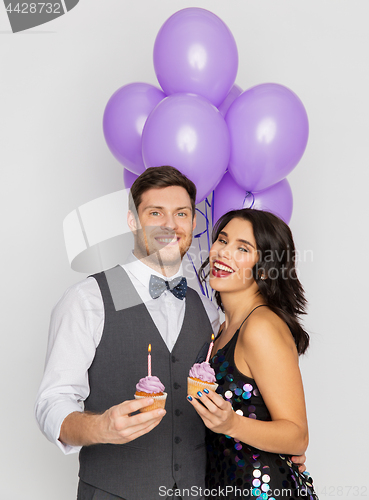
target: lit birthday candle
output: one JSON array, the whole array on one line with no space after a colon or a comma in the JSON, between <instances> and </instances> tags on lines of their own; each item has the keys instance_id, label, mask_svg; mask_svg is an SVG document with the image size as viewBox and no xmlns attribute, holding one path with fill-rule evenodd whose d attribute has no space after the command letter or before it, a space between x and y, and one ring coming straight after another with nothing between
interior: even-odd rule
<instances>
[{"instance_id":1,"label":"lit birthday candle","mask_svg":"<svg viewBox=\"0 0 369 500\"><path fill-rule=\"evenodd\" d=\"M151 376L151 344L149 344L148 349L148 376Z\"/></svg>"}]
</instances>

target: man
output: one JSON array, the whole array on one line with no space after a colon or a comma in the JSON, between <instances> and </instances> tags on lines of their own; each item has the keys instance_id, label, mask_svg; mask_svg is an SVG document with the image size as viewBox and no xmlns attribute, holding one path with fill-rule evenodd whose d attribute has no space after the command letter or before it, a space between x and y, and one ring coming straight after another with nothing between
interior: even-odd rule
<instances>
[{"instance_id":1,"label":"man","mask_svg":"<svg viewBox=\"0 0 369 500\"><path fill-rule=\"evenodd\" d=\"M181 262L191 243L196 222L195 207L196 189L193 183L172 167L148 168L132 185L128 224L134 235L134 252L125 264L88 278L68 290L52 312L45 372L37 398L35 415L44 434L66 453L80 451L78 500L117 499L136 500L171 497L175 487L183 498L201 498L203 494L205 470L204 428L200 419L186 400L188 371L210 339L211 333L219 329L219 318L215 305L188 287L185 298L186 285L182 279ZM136 412L152 403L152 399L133 400L135 385L147 372L147 347L150 342L152 346L153 375L160 377L167 393L166 410L158 409L142 413ZM162 285L163 293L157 290L158 282Z\"/></svg>"},{"instance_id":2,"label":"man","mask_svg":"<svg viewBox=\"0 0 369 500\"><path fill-rule=\"evenodd\" d=\"M123 498L127 499L160 498L176 484L180 490L194 486L203 487L205 456L203 424L186 400L186 383L188 372L201 348L210 340L212 331L218 331L219 319L215 305L188 287L186 298L175 296L168 288L157 298L149 297L151 274L166 281L179 282L182 274L181 261L191 243L196 222L195 209L196 187L173 167L159 167L146 170L131 188L132 201L128 215L128 224L134 234L134 251L127 263L86 279L68 290L52 313L45 373L36 402L36 416L42 431L66 453L80 450L80 500L91 498L95 489L114 495L100 498ZM147 347L151 342L153 372L165 385L167 394L166 409L135 414L138 410L150 404L150 400L133 400L136 382L147 374Z\"/></svg>"}]
</instances>

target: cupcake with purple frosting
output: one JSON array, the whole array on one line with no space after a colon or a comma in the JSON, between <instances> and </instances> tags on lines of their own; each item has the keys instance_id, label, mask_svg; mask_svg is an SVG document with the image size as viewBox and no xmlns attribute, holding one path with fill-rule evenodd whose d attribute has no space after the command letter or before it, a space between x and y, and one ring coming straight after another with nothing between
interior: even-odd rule
<instances>
[{"instance_id":1,"label":"cupcake with purple frosting","mask_svg":"<svg viewBox=\"0 0 369 500\"><path fill-rule=\"evenodd\" d=\"M147 376L139 380L139 381L136 385L136 391L134 395L135 399L150 398L154 398L154 403L140 410L141 412L145 412L150 411L157 408L164 408L166 400L167 394L163 391L165 391L165 386L161 382L159 378L155 376Z\"/></svg>"},{"instance_id":2,"label":"cupcake with purple frosting","mask_svg":"<svg viewBox=\"0 0 369 500\"><path fill-rule=\"evenodd\" d=\"M196 397L198 391L203 391L204 387L210 390L215 391L218 386L216 379L214 370L207 361L200 363L195 363L191 368L189 372L189 376L187 379L187 394Z\"/></svg>"}]
</instances>

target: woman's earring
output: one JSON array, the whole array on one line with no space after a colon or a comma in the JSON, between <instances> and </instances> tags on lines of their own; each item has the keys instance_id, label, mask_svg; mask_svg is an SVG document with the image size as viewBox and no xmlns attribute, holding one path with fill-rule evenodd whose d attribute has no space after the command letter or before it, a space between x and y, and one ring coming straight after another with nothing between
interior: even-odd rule
<instances>
[{"instance_id":1,"label":"woman's earring","mask_svg":"<svg viewBox=\"0 0 369 500\"><path fill-rule=\"evenodd\" d=\"M263 280L263 281L267 279L265 278L267 278L261 268L258 272L258 275L259 279Z\"/></svg>"}]
</instances>

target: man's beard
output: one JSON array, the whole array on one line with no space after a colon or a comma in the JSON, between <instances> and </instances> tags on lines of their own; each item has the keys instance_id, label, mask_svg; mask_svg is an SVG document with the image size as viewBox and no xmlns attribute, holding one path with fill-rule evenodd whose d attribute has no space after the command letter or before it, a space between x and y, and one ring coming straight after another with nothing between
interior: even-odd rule
<instances>
[{"instance_id":1,"label":"man's beard","mask_svg":"<svg viewBox=\"0 0 369 500\"><path fill-rule=\"evenodd\" d=\"M181 238L181 244L176 244L175 246L165 245L160 248L154 243L155 235L150 234L150 238L147 238L147 233L141 229L138 229L135 234L135 254L137 258L147 260L160 265L160 267L169 267L179 265L191 245L192 239L192 233L186 237L179 235ZM173 239L176 235L176 233L168 232L165 236L161 230L159 236Z\"/></svg>"}]
</instances>

